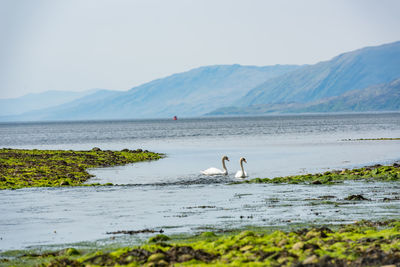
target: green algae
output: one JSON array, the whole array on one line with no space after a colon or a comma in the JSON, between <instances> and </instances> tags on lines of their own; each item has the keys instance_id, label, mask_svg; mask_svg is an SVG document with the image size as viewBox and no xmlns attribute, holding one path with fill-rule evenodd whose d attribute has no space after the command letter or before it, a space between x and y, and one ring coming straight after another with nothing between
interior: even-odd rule
<instances>
[{"instance_id":1,"label":"green algae","mask_svg":"<svg viewBox=\"0 0 400 267\"><path fill-rule=\"evenodd\" d=\"M156 160L161 158L162 154L155 153L147 151L125 149L121 151L111 151L109 150L103 151L98 148L94 148L89 151L40 150L14 149L4 148L0 150L0 189L15 189L27 187L44 187L67 186L82 186L82 184L93 176L87 172L87 168L107 167L149 160ZM105 185L113 185L109 183Z\"/></svg>"},{"instance_id":2,"label":"green algae","mask_svg":"<svg viewBox=\"0 0 400 267\"><path fill-rule=\"evenodd\" d=\"M2 264L6 266L23 266L18 263L24 262L25 266L33 263L39 266L143 266L201 266L205 265L220 266L240 266L244 265L259 266L301 266L315 264L309 266L377 266L400 263L400 220L391 220L378 222L362 221L353 224L338 226L330 228L318 226L288 231L277 230L273 231L248 230L238 233L216 234L207 239L203 235L177 240L173 238L157 243L149 241L139 246L118 248L110 251L102 250L91 252L80 251L69 248L61 251L32 255L22 255L15 259L2 260ZM212 236L208 232L207 237Z\"/></svg>"},{"instance_id":3,"label":"green algae","mask_svg":"<svg viewBox=\"0 0 400 267\"><path fill-rule=\"evenodd\" d=\"M266 178L256 178L234 183L232 184L248 183L252 183L293 184L311 184L315 185L324 184L335 184L350 180L360 180L370 182L396 182L400 181L400 165L396 163L392 165L388 166L377 165L360 168L328 171L323 173L288 176L284 177Z\"/></svg>"},{"instance_id":4,"label":"green algae","mask_svg":"<svg viewBox=\"0 0 400 267\"><path fill-rule=\"evenodd\" d=\"M166 241L170 240L171 239L167 236L163 234L159 234L149 239L149 242L153 242L154 243Z\"/></svg>"}]
</instances>

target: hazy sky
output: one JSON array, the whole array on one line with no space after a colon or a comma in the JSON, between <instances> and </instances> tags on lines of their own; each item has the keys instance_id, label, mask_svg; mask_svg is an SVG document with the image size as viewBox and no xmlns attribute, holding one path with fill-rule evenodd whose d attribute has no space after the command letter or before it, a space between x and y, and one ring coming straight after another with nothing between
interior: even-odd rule
<instances>
[{"instance_id":1,"label":"hazy sky","mask_svg":"<svg viewBox=\"0 0 400 267\"><path fill-rule=\"evenodd\" d=\"M205 65L238 63L244 65L309 64L329 59L338 54L363 47L392 42L400 40L400 0L292 0L261 1L253 0L167 0L34 0L0 0L0 98L20 96L27 93L51 90L65 90L76 91L97 88L124 90L151 80Z\"/></svg>"}]
</instances>

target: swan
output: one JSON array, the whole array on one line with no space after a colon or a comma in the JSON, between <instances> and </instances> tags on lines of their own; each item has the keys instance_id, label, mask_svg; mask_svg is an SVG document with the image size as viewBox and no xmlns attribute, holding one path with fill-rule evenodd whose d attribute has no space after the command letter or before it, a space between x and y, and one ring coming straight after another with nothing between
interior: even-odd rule
<instances>
[{"instance_id":1,"label":"swan","mask_svg":"<svg viewBox=\"0 0 400 267\"><path fill-rule=\"evenodd\" d=\"M212 167L205 170L201 172L202 174L210 176L213 175L227 175L228 173L227 169L225 165L225 160L229 161L229 158L227 156L223 156L222 158L222 162L223 170L221 170L217 168Z\"/></svg>"},{"instance_id":2,"label":"swan","mask_svg":"<svg viewBox=\"0 0 400 267\"><path fill-rule=\"evenodd\" d=\"M242 157L241 157L239 161L241 169L242 170L237 171L236 175L235 173L235 178L243 178L247 177L247 173L244 171L243 162L247 163L246 159Z\"/></svg>"}]
</instances>

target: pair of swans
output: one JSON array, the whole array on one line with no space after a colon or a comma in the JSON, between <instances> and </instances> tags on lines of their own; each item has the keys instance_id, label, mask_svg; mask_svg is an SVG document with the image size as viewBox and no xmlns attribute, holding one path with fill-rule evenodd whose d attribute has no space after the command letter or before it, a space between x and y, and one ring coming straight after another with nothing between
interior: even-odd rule
<instances>
[{"instance_id":1,"label":"pair of swans","mask_svg":"<svg viewBox=\"0 0 400 267\"><path fill-rule=\"evenodd\" d=\"M227 175L228 173L225 163L225 161L229 161L229 159L227 156L223 156L222 159L222 164L223 170L217 169L219 168L214 168L214 167L206 169L207 170L202 171L202 174L210 176L215 175ZM235 178L243 178L247 177L247 173L244 171L243 162L247 163L246 159L242 157L241 157L239 161L241 169L235 174Z\"/></svg>"}]
</instances>

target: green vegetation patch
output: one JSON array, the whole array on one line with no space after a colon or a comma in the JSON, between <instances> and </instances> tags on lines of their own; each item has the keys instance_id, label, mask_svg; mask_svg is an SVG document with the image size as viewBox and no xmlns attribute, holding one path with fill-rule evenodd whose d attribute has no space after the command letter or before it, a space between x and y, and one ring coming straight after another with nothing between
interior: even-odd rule
<instances>
[{"instance_id":1,"label":"green vegetation patch","mask_svg":"<svg viewBox=\"0 0 400 267\"><path fill-rule=\"evenodd\" d=\"M233 183L275 183L298 184L330 184L339 183L348 180L354 180L377 181L400 181L400 166L397 162L390 166L383 166L379 164L362 168L328 171L324 173L312 174L299 175L282 177L268 178L257 178Z\"/></svg>"},{"instance_id":2,"label":"green vegetation patch","mask_svg":"<svg viewBox=\"0 0 400 267\"><path fill-rule=\"evenodd\" d=\"M26 187L43 187L66 186L79 186L93 176L87 172L88 168L106 167L120 165L142 161L160 159L162 155L144 150L131 150L125 149L121 151L111 151L109 150L103 151L98 148L94 148L89 151L85 151L43 150L9 149L5 148L0 150L0 189L14 189Z\"/></svg>"},{"instance_id":3,"label":"green vegetation patch","mask_svg":"<svg viewBox=\"0 0 400 267\"><path fill-rule=\"evenodd\" d=\"M182 240L176 241L163 238L155 242L154 238L141 246L120 248L107 251L103 250L88 253L70 248L59 252L25 255L20 256L15 259L4 259L3 264L13 266L19 266L18 262L26 264L33 263L43 266L180 266L201 266L205 265L220 266L357 266L378 266L400 263L400 219L376 223L367 221L337 227L333 230L326 227L318 227L302 229L286 232L280 230L269 232L247 230L239 233L218 235L207 233L207 239L202 234L188 241Z\"/></svg>"}]
</instances>

